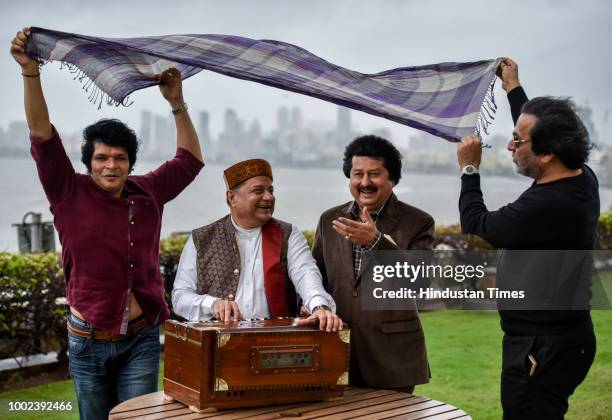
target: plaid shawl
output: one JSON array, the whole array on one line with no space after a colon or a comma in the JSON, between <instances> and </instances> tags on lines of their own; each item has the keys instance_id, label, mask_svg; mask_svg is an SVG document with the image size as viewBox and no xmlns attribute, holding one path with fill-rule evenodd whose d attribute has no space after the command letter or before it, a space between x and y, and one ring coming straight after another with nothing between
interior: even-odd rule
<instances>
[{"instance_id":1,"label":"plaid shawl","mask_svg":"<svg viewBox=\"0 0 612 420\"><path fill-rule=\"evenodd\" d=\"M187 78L205 69L219 73L311 96L388 119L452 141L457 141L464 136L484 131L493 118L496 108L493 98L493 88L498 59L464 63L443 63L425 66L397 68L374 74L363 74L328 62L297 46L273 40L258 40L226 35L175 35L133 38L100 38L33 27L27 53L42 62L59 61L67 65L89 94L89 100L100 105L105 98L108 104L127 105L129 93L157 84L150 76L173 66L180 70L183 78Z\"/></svg>"}]
</instances>

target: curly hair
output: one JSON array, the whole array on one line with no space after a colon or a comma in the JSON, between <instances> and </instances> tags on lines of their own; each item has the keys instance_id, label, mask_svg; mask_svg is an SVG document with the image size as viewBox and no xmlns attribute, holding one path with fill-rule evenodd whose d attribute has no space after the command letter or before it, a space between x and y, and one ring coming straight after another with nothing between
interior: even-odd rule
<instances>
[{"instance_id":1,"label":"curly hair","mask_svg":"<svg viewBox=\"0 0 612 420\"><path fill-rule=\"evenodd\" d=\"M587 130L577 113L575 104L569 98L537 97L530 100L523 105L521 112L525 114L533 115L537 120L530 132L533 153L540 155L553 153L569 169L579 169L588 159L590 151L593 147Z\"/></svg>"},{"instance_id":2,"label":"curly hair","mask_svg":"<svg viewBox=\"0 0 612 420\"><path fill-rule=\"evenodd\" d=\"M343 171L346 177L350 179L350 172L352 168L352 160L353 156L362 156L383 159L383 167L389 172L389 178L396 186L401 178L402 156L398 149L388 140L375 135L366 135L355 138L352 142L347 145L344 152L343 165Z\"/></svg>"},{"instance_id":3,"label":"curly hair","mask_svg":"<svg viewBox=\"0 0 612 420\"><path fill-rule=\"evenodd\" d=\"M122 147L126 149L128 153L129 165L130 174L135 164L139 145L135 132L122 122L116 119L102 119L86 127L83 131L83 140L81 148L81 160L86 167L89 173L91 173L91 160L95 147L95 143L102 143L114 147Z\"/></svg>"}]
</instances>

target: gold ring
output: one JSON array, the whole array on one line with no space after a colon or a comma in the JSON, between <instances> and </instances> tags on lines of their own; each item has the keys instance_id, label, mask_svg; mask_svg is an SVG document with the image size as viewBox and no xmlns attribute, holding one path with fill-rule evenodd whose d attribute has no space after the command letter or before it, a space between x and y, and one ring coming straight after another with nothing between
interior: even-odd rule
<instances>
[{"instance_id":1,"label":"gold ring","mask_svg":"<svg viewBox=\"0 0 612 420\"><path fill-rule=\"evenodd\" d=\"M350 240L351 239L351 235L350 233L346 235L345 236L344 238L347 240Z\"/></svg>"}]
</instances>

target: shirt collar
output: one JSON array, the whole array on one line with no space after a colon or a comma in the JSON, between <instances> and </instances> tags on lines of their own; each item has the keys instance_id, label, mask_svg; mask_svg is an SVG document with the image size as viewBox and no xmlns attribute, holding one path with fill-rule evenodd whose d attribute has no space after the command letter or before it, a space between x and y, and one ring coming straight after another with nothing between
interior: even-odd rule
<instances>
[{"instance_id":1,"label":"shirt collar","mask_svg":"<svg viewBox=\"0 0 612 420\"><path fill-rule=\"evenodd\" d=\"M257 234L261 231L261 227L252 228L250 229L241 227L236 223L231 215L230 214L230 218L231 222L235 229L237 233L242 235L244 236L248 236Z\"/></svg>"},{"instance_id":2,"label":"shirt collar","mask_svg":"<svg viewBox=\"0 0 612 420\"><path fill-rule=\"evenodd\" d=\"M347 208L347 213L355 219L357 220L361 220L359 207L356 201L354 200L350 205L348 209ZM370 214L375 222L379 216L384 209L390 197L383 203L383 205L375 211L374 212L370 212Z\"/></svg>"}]
</instances>

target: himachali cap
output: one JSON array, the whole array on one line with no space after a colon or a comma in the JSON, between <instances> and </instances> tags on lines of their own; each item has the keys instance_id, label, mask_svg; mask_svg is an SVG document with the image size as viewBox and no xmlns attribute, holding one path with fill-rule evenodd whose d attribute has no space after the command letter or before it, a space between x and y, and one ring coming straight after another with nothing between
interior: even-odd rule
<instances>
[{"instance_id":1,"label":"himachali cap","mask_svg":"<svg viewBox=\"0 0 612 420\"><path fill-rule=\"evenodd\" d=\"M261 159L250 159L235 164L231 166L224 171L224 178L226 183L227 189L232 189L249 179L258 176L266 176L273 180L271 167L267 160Z\"/></svg>"}]
</instances>

